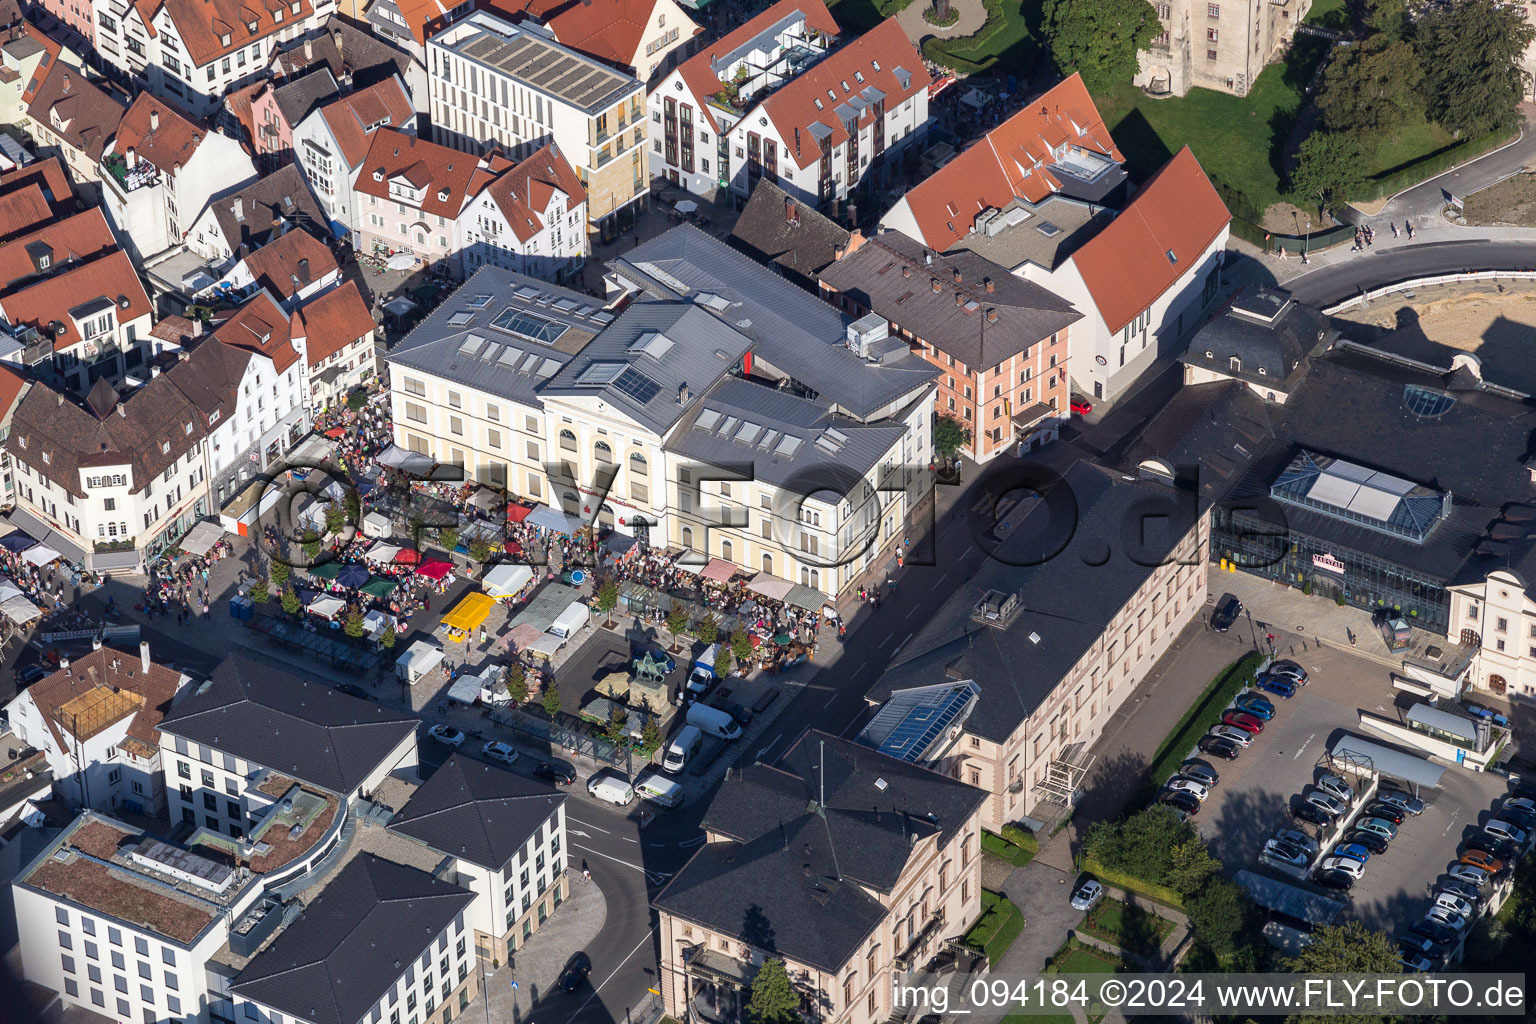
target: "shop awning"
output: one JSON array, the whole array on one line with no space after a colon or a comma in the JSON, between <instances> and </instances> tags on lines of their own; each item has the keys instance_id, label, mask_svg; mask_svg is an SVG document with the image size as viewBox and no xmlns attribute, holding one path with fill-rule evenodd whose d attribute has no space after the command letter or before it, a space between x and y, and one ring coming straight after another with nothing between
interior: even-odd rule
<instances>
[{"instance_id":1,"label":"shop awning","mask_svg":"<svg viewBox=\"0 0 1536 1024\"><path fill-rule=\"evenodd\" d=\"M453 609L442 618L441 623L442 627L471 632L482 625L496 603L492 597L484 593L470 593L465 596Z\"/></svg>"},{"instance_id":2,"label":"shop awning","mask_svg":"<svg viewBox=\"0 0 1536 1024\"><path fill-rule=\"evenodd\" d=\"M133 549L92 554L91 567L98 571L105 571L137 568L140 563L140 556L138 551Z\"/></svg>"},{"instance_id":3,"label":"shop awning","mask_svg":"<svg viewBox=\"0 0 1536 1024\"><path fill-rule=\"evenodd\" d=\"M36 566L45 565L62 557L58 550L45 544L40 543L28 548L23 554L23 559L30 564Z\"/></svg>"},{"instance_id":4,"label":"shop awning","mask_svg":"<svg viewBox=\"0 0 1536 1024\"><path fill-rule=\"evenodd\" d=\"M436 580L441 580L451 573L453 568L450 562L439 560L433 560L420 565L416 571L420 575Z\"/></svg>"},{"instance_id":5,"label":"shop awning","mask_svg":"<svg viewBox=\"0 0 1536 1024\"><path fill-rule=\"evenodd\" d=\"M326 618L330 618L340 613L345 607L345 602L329 595L320 595L310 602L307 610L311 613Z\"/></svg>"},{"instance_id":6,"label":"shop awning","mask_svg":"<svg viewBox=\"0 0 1536 1024\"><path fill-rule=\"evenodd\" d=\"M495 596L511 596L521 590L533 577L533 572L528 566L514 563L501 563L491 567L483 578L482 583L486 591Z\"/></svg>"},{"instance_id":7,"label":"shop awning","mask_svg":"<svg viewBox=\"0 0 1536 1024\"><path fill-rule=\"evenodd\" d=\"M369 580L358 592L377 599L386 599L391 595L398 585L396 581L382 577Z\"/></svg>"},{"instance_id":8,"label":"shop awning","mask_svg":"<svg viewBox=\"0 0 1536 1024\"><path fill-rule=\"evenodd\" d=\"M18 507L9 512L8 519L13 526L34 539L41 540L51 531L52 527L33 513L24 508Z\"/></svg>"},{"instance_id":9,"label":"shop awning","mask_svg":"<svg viewBox=\"0 0 1536 1024\"><path fill-rule=\"evenodd\" d=\"M808 611L819 612L830 600L819 591L807 586L797 584L793 586L786 596L785 601L790 604Z\"/></svg>"},{"instance_id":10,"label":"shop awning","mask_svg":"<svg viewBox=\"0 0 1536 1024\"><path fill-rule=\"evenodd\" d=\"M580 531L582 524L566 514L547 505L539 504L526 517L526 524L570 536L573 536Z\"/></svg>"},{"instance_id":11,"label":"shop awning","mask_svg":"<svg viewBox=\"0 0 1536 1024\"><path fill-rule=\"evenodd\" d=\"M727 582L737 573L737 566L732 562L718 558L711 558L699 573L700 577L723 583Z\"/></svg>"},{"instance_id":12,"label":"shop awning","mask_svg":"<svg viewBox=\"0 0 1536 1024\"><path fill-rule=\"evenodd\" d=\"M221 537L225 531L219 524L205 520L197 522L178 545L185 553L197 556L205 555Z\"/></svg>"},{"instance_id":13,"label":"shop awning","mask_svg":"<svg viewBox=\"0 0 1536 1024\"><path fill-rule=\"evenodd\" d=\"M472 495L468 503L472 507L487 511L496 508L504 499L492 490L481 488Z\"/></svg>"},{"instance_id":14,"label":"shop awning","mask_svg":"<svg viewBox=\"0 0 1536 1024\"><path fill-rule=\"evenodd\" d=\"M434 460L426 454L408 451L396 445L392 445L378 456L377 462L382 465L407 471L417 475L425 476L429 474L435 464Z\"/></svg>"},{"instance_id":15,"label":"shop awning","mask_svg":"<svg viewBox=\"0 0 1536 1024\"><path fill-rule=\"evenodd\" d=\"M781 579L765 572L758 572L747 585L748 590L771 600L783 601L795 585L790 581Z\"/></svg>"},{"instance_id":16,"label":"shop awning","mask_svg":"<svg viewBox=\"0 0 1536 1024\"><path fill-rule=\"evenodd\" d=\"M518 523L523 522L534 509L527 506L515 503L509 503L506 510L507 520L511 522Z\"/></svg>"}]
</instances>

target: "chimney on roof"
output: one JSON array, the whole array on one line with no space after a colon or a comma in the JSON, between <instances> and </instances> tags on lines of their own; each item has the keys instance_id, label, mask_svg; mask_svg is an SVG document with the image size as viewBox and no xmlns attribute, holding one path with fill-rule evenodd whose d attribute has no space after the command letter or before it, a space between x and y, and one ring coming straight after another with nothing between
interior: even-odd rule
<instances>
[{"instance_id":1,"label":"chimney on roof","mask_svg":"<svg viewBox=\"0 0 1536 1024\"><path fill-rule=\"evenodd\" d=\"M953 281L958 284L963 282L963 276L961 270L957 267L953 269Z\"/></svg>"},{"instance_id":2,"label":"chimney on roof","mask_svg":"<svg viewBox=\"0 0 1536 1024\"><path fill-rule=\"evenodd\" d=\"M135 148L131 146L127 148L125 156L125 165L128 170L132 170L136 168L137 158Z\"/></svg>"},{"instance_id":3,"label":"chimney on roof","mask_svg":"<svg viewBox=\"0 0 1536 1024\"><path fill-rule=\"evenodd\" d=\"M71 77L68 72L64 72L62 79L62 92L67 95L70 91L72 84Z\"/></svg>"},{"instance_id":4,"label":"chimney on roof","mask_svg":"<svg viewBox=\"0 0 1536 1024\"><path fill-rule=\"evenodd\" d=\"M988 323L996 323L998 318L996 307L988 307L986 311L986 319Z\"/></svg>"},{"instance_id":5,"label":"chimney on roof","mask_svg":"<svg viewBox=\"0 0 1536 1024\"><path fill-rule=\"evenodd\" d=\"M985 291L990 294L995 292L995 284L991 277L984 277L983 282Z\"/></svg>"},{"instance_id":6,"label":"chimney on roof","mask_svg":"<svg viewBox=\"0 0 1536 1024\"><path fill-rule=\"evenodd\" d=\"M912 271L912 267L903 264L902 271L902 278L910 278Z\"/></svg>"},{"instance_id":7,"label":"chimney on roof","mask_svg":"<svg viewBox=\"0 0 1536 1024\"><path fill-rule=\"evenodd\" d=\"M303 45L303 51L306 62L313 61L313 40L306 38Z\"/></svg>"},{"instance_id":8,"label":"chimney on roof","mask_svg":"<svg viewBox=\"0 0 1536 1024\"><path fill-rule=\"evenodd\" d=\"M151 664L150 651L150 644L146 641L141 641L139 647L140 655L141 669L144 673L148 673Z\"/></svg>"},{"instance_id":9,"label":"chimney on roof","mask_svg":"<svg viewBox=\"0 0 1536 1024\"><path fill-rule=\"evenodd\" d=\"M159 125L159 114L158 110L151 110L150 115L150 131L154 132L158 131Z\"/></svg>"},{"instance_id":10,"label":"chimney on roof","mask_svg":"<svg viewBox=\"0 0 1536 1024\"><path fill-rule=\"evenodd\" d=\"M845 256L845 246L841 245L834 246L834 261L839 261Z\"/></svg>"},{"instance_id":11,"label":"chimney on roof","mask_svg":"<svg viewBox=\"0 0 1536 1024\"><path fill-rule=\"evenodd\" d=\"M931 278L931 291L936 294L941 291L941 282L936 278Z\"/></svg>"},{"instance_id":12,"label":"chimney on roof","mask_svg":"<svg viewBox=\"0 0 1536 1024\"><path fill-rule=\"evenodd\" d=\"M955 295L955 304L958 306L962 306L965 301L965 295L961 290L956 290Z\"/></svg>"},{"instance_id":13,"label":"chimney on roof","mask_svg":"<svg viewBox=\"0 0 1536 1024\"><path fill-rule=\"evenodd\" d=\"M785 221L792 225L798 223L798 211L794 197L786 196L784 204L785 210Z\"/></svg>"},{"instance_id":14,"label":"chimney on roof","mask_svg":"<svg viewBox=\"0 0 1536 1024\"><path fill-rule=\"evenodd\" d=\"M310 283L310 264L308 258L301 258L298 262L298 275L300 282L306 285Z\"/></svg>"},{"instance_id":15,"label":"chimney on roof","mask_svg":"<svg viewBox=\"0 0 1536 1024\"><path fill-rule=\"evenodd\" d=\"M126 419L126 406L123 404L116 405L116 410L119 416Z\"/></svg>"}]
</instances>

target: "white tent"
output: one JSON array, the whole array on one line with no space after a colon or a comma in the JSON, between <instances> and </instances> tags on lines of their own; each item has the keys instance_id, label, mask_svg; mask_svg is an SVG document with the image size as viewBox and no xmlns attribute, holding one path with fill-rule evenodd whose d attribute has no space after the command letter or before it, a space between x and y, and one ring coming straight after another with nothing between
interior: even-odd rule
<instances>
[{"instance_id":1,"label":"white tent","mask_svg":"<svg viewBox=\"0 0 1536 1024\"><path fill-rule=\"evenodd\" d=\"M0 604L14 597L25 597L24 592L8 580L0 579Z\"/></svg>"},{"instance_id":2,"label":"white tent","mask_svg":"<svg viewBox=\"0 0 1536 1024\"><path fill-rule=\"evenodd\" d=\"M194 525L178 546L187 554L198 556L206 554L225 532L217 522L201 521Z\"/></svg>"},{"instance_id":3,"label":"white tent","mask_svg":"<svg viewBox=\"0 0 1536 1024\"><path fill-rule=\"evenodd\" d=\"M398 677L411 683L416 682L437 667L443 661L444 653L441 648L425 640L417 640L396 660L396 673Z\"/></svg>"},{"instance_id":4,"label":"white tent","mask_svg":"<svg viewBox=\"0 0 1536 1024\"><path fill-rule=\"evenodd\" d=\"M553 634L545 633L536 641L527 645L526 649L546 658L551 657L565 645L566 640Z\"/></svg>"},{"instance_id":5,"label":"white tent","mask_svg":"<svg viewBox=\"0 0 1536 1024\"><path fill-rule=\"evenodd\" d=\"M525 565L513 563L501 563L492 567L485 575L482 581L484 591L494 597L512 596L520 591L533 577L532 569Z\"/></svg>"},{"instance_id":6,"label":"white tent","mask_svg":"<svg viewBox=\"0 0 1536 1024\"><path fill-rule=\"evenodd\" d=\"M368 549L366 556L368 560L380 563L392 563L402 550L400 546L386 542L379 542Z\"/></svg>"},{"instance_id":7,"label":"white tent","mask_svg":"<svg viewBox=\"0 0 1536 1024\"><path fill-rule=\"evenodd\" d=\"M17 625L21 625L31 621L41 615L41 610L25 596L15 596L7 599L0 605L0 613Z\"/></svg>"},{"instance_id":8,"label":"white tent","mask_svg":"<svg viewBox=\"0 0 1536 1024\"><path fill-rule=\"evenodd\" d=\"M23 552L22 558L32 565L40 567L61 557L60 552L49 546L39 543Z\"/></svg>"},{"instance_id":9,"label":"white tent","mask_svg":"<svg viewBox=\"0 0 1536 1024\"><path fill-rule=\"evenodd\" d=\"M328 618L340 613L345 607L345 602L330 595L322 594L314 598L308 606L308 611L317 615Z\"/></svg>"}]
</instances>

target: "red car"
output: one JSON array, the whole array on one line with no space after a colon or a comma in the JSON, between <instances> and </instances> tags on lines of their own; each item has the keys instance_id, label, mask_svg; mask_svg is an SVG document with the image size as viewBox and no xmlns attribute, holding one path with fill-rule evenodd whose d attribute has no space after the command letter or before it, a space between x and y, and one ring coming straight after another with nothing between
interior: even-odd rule
<instances>
[{"instance_id":1,"label":"red car","mask_svg":"<svg viewBox=\"0 0 1536 1024\"><path fill-rule=\"evenodd\" d=\"M1221 717L1221 722L1252 734L1258 734L1262 732L1264 727L1262 720L1250 714L1234 710L1228 710Z\"/></svg>"},{"instance_id":2,"label":"red car","mask_svg":"<svg viewBox=\"0 0 1536 1024\"><path fill-rule=\"evenodd\" d=\"M1079 415L1086 415L1092 411L1093 405L1088 399L1081 397L1074 397L1070 399L1070 409L1072 413Z\"/></svg>"}]
</instances>

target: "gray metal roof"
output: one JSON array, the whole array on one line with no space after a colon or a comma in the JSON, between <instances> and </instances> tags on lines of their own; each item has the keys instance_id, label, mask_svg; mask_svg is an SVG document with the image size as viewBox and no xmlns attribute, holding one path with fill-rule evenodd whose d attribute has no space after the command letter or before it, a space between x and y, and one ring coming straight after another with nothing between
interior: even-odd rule
<instances>
[{"instance_id":1,"label":"gray metal roof","mask_svg":"<svg viewBox=\"0 0 1536 1024\"><path fill-rule=\"evenodd\" d=\"M638 423L663 435L697 403L706 390L740 364L753 340L715 318L695 303L683 301L643 301L632 304L541 389L544 394L599 395Z\"/></svg>"},{"instance_id":2,"label":"gray metal roof","mask_svg":"<svg viewBox=\"0 0 1536 1024\"><path fill-rule=\"evenodd\" d=\"M513 25L482 11L449 26L430 42L477 63L495 73L509 76L536 90L590 114L606 110L630 94L643 91L643 86L637 79L526 28Z\"/></svg>"},{"instance_id":3,"label":"gray metal roof","mask_svg":"<svg viewBox=\"0 0 1536 1024\"><path fill-rule=\"evenodd\" d=\"M719 467L751 463L756 480L779 486L798 481L804 495L829 486L841 492L852 475L863 476L902 438L905 429L899 420L887 420L868 425L830 412L825 404L803 399L743 378L724 379L706 395L692 415L664 445L669 452Z\"/></svg>"},{"instance_id":4,"label":"gray metal roof","mask_svg":"<svg viewBox=\"0 0 1536 1024\"><path fill-rule=\"evenodd\" d=\"M1430 788L1437 788L1446 768L1419 756L1374 742L1355 735L1345 734L1330 747L1330 755L1349 764L1368 768L1381 775Z\"/></svg>"},{"instance_id":5,"label":"gray metal roof","mask_svg":"<svg viewBox=\"0 0 1536 1024\"><path fill-rule=\"evenodd\" d=\"M362 852L339 872L267 949L258 954L230 984L231 992L312 1024L358 1024L414 962L428 949L437 958L434 942L472 902L475 894L420 870Z\"/></svg>"},{"instance_id":6,"label":"gray metal roof","mask_svg":"<svg viewBox=\"0 0 1536 1024\"><path fill-rule=\"evenodd\" d=\"M314 682L238 655L228 656L215 668L208 683L197 687L171 707L160 725L161 731L235 756L339 794L349 794L419 723L419 719L366 700L342 694L327 684Z\"/></svg>"},{"instance_id":7,"label":"gray metal roof","mask_svg":"<svg viewBox=\"0 0 1536 1024\"><path fill-rule=\"evenodd\" d=\"M1477 735L1475 722L1467 717L1454 714L1427 704L1415 704L1409 708L1406 717L1407 721L1419 724L1445 732L1469 744L1475 743Z\"/></svg>"},{"instance_id":8,"label":"gray metal roof","mask_svg":"<svg viewBox=\"0 0 1536 1024\"><path fill-rule=\"evenodd\" d=\"M430 847L494 871L501 868L558 810L566 796L550 785L455 753L415 792L388 825L390 829L419 840Z\"/></svg>"},{"instance_id":9,"label":"gray metal roof","mask_svg":"<svg viewBox=\"0 0 1536 1024\"><path fill-rule=\"evenodd\" d=\"M780 371L857 418L865 419L894 404L913 397L939 375L939 369L918 356L910 354L882 365L862 359L846 347L847 316L693 225L680 225L610 261L610 269L659 298L712 297L711 312L756 341L754 361L768 364L762 372Z\"/></svg>"},{"instance_id":10,"label":"gray metal roof","mask_svg":"<svg viewBox=\"0 0 1536 1024\"><path fill-rule=\"evenodd\" d=\"M489 265L474 274L385 356L389 362L442 377L535 408L543 408L538 396L539 385L552 378L613 319L593 297Z\"/></svg>"},{"instance_id":11,"label":"gray metal roof","mask_svg":"<svg viewBox=\"0 0 1536 1024\"><path fill-rule=\"evenodd\" d=\"M1259 906L1317 926L1333 924L1346 908L1346 904L1310 889L1244 869L1234 876L1234 880L1245 889Z\"/></svg>"}]
</instances>

